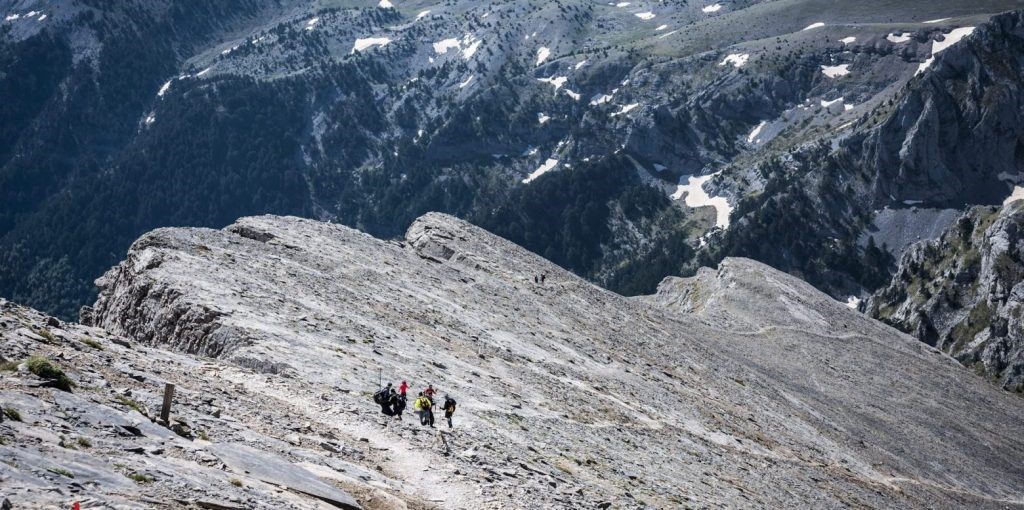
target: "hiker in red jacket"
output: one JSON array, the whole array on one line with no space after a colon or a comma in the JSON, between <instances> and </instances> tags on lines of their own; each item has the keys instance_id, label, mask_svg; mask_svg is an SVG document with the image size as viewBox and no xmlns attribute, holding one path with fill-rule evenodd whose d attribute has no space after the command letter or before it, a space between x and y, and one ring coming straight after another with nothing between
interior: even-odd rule
<instances>
[{"instance_id":1,"label":"hiker in red jacket","mask_svg":"<svg viewBox=\"0 0 1024 510\"><path fill-rule=\"evenodd\" d=\"M428 385L428 386L423 392L424 396L426 396L432 400L430 401L433 401L436 390L434 389L432 385Z\"/></svg>"},{"instance_id":2,"label":"hiker in red jacket","mask_svg":"<svg viewBox=\"0 0 1024 510\"><path fill-rule=\"evenodd\" d=\"M407 382L403 380L400 385L399 390L400 395L404 397L405 397L407 392L408 386Z\"/></svg>"}]
</instances>

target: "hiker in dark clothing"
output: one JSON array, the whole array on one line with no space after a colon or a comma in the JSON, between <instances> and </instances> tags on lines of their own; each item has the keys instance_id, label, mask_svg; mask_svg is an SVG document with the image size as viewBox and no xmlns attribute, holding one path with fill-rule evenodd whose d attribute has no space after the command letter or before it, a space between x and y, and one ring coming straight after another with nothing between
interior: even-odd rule
<instances>
[{"instance_id":1,"label":"hiker in dark clothing","mask_svg":"<svg viewBox=\"0 0 1024 510\"><path fill-rule=\"evenodd\" d=\"M543 284L545 282L546 278L546 274L542 274L540 278L540 283Z\"/></svg>"},{"instance_id":2,"label":"hiker in dark clothing","mask_svg":"<svg viewBox=\"0 0 1024 510\"><path fill-rule=\"evenodd\" d=\"M375 393L373 397L374 402L381 406L381 413L393 417L394 413L390 403L390 396L396 391L392 388L390 383L388 383L387 387L383 388Z\"/></svg>"},{"instance_id":3,"label":"hiker in dark clothing","mask_svg":"<svg viewBox=\"0 0 1024 510\"><path fill-rule=\"evenodd\" d=\"M455 411L457 403L455 400L448 395L445 395L445 400L442 408L445 412L445 417L447 421L449 428L453 427L452 421L452 417Z\"/></svg>"},{"instance_id":4,"label":"hiker in dark clothing","mask_svg":"<svg viewBox=\"0 0 1024 510\"><path fill-rule=\"evenodd\" d=\"M393 411L393 414L398 420L402 420L402 414L406 407L406 395L397 393L392 390L391 396L389 403Z\"/></svg>"}]
</instances>

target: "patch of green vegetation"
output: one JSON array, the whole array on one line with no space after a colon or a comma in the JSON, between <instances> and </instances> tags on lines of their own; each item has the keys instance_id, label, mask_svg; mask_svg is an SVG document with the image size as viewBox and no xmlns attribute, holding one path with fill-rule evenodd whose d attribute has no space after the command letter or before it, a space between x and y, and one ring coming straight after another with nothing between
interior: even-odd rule
<instances>
[{"instance_id":1,"label":"patch of green vegetation","mask_svg":"<svg viewBox=\"0 0 1024 510\"><path fill-rule=\"evenodd\" d=\"M984 329L989 326L995 314L995 310L989 305L987 301L982 301L975 306L970 312L967 319L956 325L950 333L954 341L950 352L957 352L965 346L980 332Z\"/></svg>"},{"instance_id":2,"label":"patch of green vegetation","mask_svg":"<svg viewBox=\"0 0 1024 510\"><path fill-rule=\"evenodd\" d=\"M82 447L85 448L90 448L92 447L92 443L88 438L79 436L77 439L77 444Z\"/></svg>"},{"instance_id":3,"label":"patch of green vegetation","mask_svg":"<svg viewBox=\"0 0 1024 510\"><path fill-rule=\"evenodd\" d=\"M116 401L134 410L135 410L141 414L146 415L144 408L140 403L123 395L117 395L115 398Z\"/></svg>"},{"instance_id":4,"label":"patch of green vegetation","mask_svg":"<svg viewBox=\"0 0 1024 510\"><path fill-rule=\"evenodd\" d=\"M75 478L75 475L70 471L64 468L58 467L50 468L49 467L48 471L68 478Z\"/></svg>"},{"instance_id":5,"label":"patch of green vegetation","mask_svg":"<svg viewBox=\"0 0 1024 510\"><path fill-rule=\"evenodd\" d=\"M103 345L97 341L89 337L84 337L81 339L81 343L98 350L104 350Z\"/></svg>"},{"instance_id":6,"label":"patch of green vegetation","mask_svg":"<svg viewBox=\"0 0 1024 510\"><path fill-rule=\"evenodd\" d=\"M229 481L232 485L238 487L242 487L243 485L241 480L237 478L231 478Z\"/></svg>"},{"instance_id":7,"label":"patch of green vegetation","mask_svg":"<svg viewBox=\"0 0 1024 510\"><path fill-rule=\"evenodd\" d=\"M27 367L30 372L41 378L56 382L56 387L64 391L70 391L74 384L59 367L46 358L41 356L33 356L26 361Z\"/></svg>"},{"instance_id":8,"label":"patch of green vegetation","mask_svg":"<svg viewBox=\"0 0 1024 510\"><path fill-rule=\"evenodd\" d=\"M41 328L35 332L37 334L45 339L49 343L53 344L58 342L57 338L47 329Z\"/></svg>"},{"instance_id":9,"label":"patch of green vegetation","mask_svg":"<svg viewBox=\"0 0 1024 510\"><path fill-rule=\"evenodd\" d=\"M0 371L16 371L18 366L21 363L17 361L6 361L1 363L0 364Z\"/></svg>"},{"instance_id":10,"label":"patch of green vegetation","mask_svg":"<svg viewBox=\"0 0 1024 510\"><path fill-rule=\"evenodd\" d=\"M1024 268L1007 252L1002 252L996 258L994 262L993 269L999 279L1012 285L1024 278Z\"/></svg>"},{"instance_id":11,"label":"patch of green vegetation","mask_svg":"<svg viewBox=\"0 0 1024 510\"><path fill-rule=\"evenodd\" d=\"M3 408L3 413L6 418L11 420L20 422L23 421L20 412L16 409L9 407Z\"/></svg>"},{"instance_id":12,"label":"patch of green vegetation","mask_svg":"<svg viewBox=\"0 0 1024 510\"><path fill-rule=\"evenodd\" d=\"M74 443L68 442L67 438L64 436L60 436L59 446L66 449L76 450L77 449Z\"/></svg>"},{"instance_id":13,"label":"patch of green vegetation","mask_svg":"<svg viewBox=\"0 0 1024 510\"><path fill-rule=\"evenodd\" d=\"M203 440L205 441L209 441L210 439L208 435L205 430L199 432L198 437Z\"/></svg>"},{"instance_id":14,"label":"patch of green vegetation","mask_svg":"<svg viewBox=\"0 0 1024 510\"><path fill-rule=\"evenodd\" d=\"M136 472L133 472L126 476L134 481L140 484L145 484L152 483L156 479L149 475L144 474Z\"/></svg>"}]
</instances>

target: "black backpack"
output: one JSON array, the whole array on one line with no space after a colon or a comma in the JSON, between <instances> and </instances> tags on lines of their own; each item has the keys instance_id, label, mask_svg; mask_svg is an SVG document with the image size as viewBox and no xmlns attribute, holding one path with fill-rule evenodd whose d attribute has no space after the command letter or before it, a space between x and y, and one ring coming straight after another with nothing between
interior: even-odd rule
<instances>
[{"instance_id":1,"label":"black backpack","mask_svg":"<svg viewBox=\"0 0 1024 510\"><path fill-rule=\"evenodd\" d=\"M385 388L380 390L373 395L373 399L376 404L381 405L386 404L388 395L388 390L389 389Z\"/></svg>"}]
</instances>

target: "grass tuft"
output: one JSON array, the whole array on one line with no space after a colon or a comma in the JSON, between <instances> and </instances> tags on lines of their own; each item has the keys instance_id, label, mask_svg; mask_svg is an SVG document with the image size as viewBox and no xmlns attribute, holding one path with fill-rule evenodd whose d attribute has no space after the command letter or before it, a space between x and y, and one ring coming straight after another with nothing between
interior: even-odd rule
<instances>
[{"instance_id":1,"label":"grass tuft","mask_svg":"<svg viewBox=\"0 0 1024 510\"><path fill-rule=\"evenodd\" d=\"M3 412L4 416L8 419L19 422L23 421L20 412L16 409L9 407L4 407Z\"/></svg>"},{"instance_id":2,"label":"grass tuft","mask_svg":"<svg viewBox=\"0 0 1024 510\"><path fill-rule=\"evenodd\" d=\"M74 384L59 367L46 358L41 356L33 356L26 361L27 367L30 372L41 378L56 382L56 387L64 391L70 391Z\"/></svg>"},{"instance_id":3,"label":"grass tuft","mask_svg":"<svg viewBox=\"0 0 1024 510\"><path fill-rule=\"evenodd\" d=\"M156 479L149 475L144 474L136 472L131 473L127 476L134 481L141 484L145 484L152 483Z\"/></svg>"}]
</instances>

